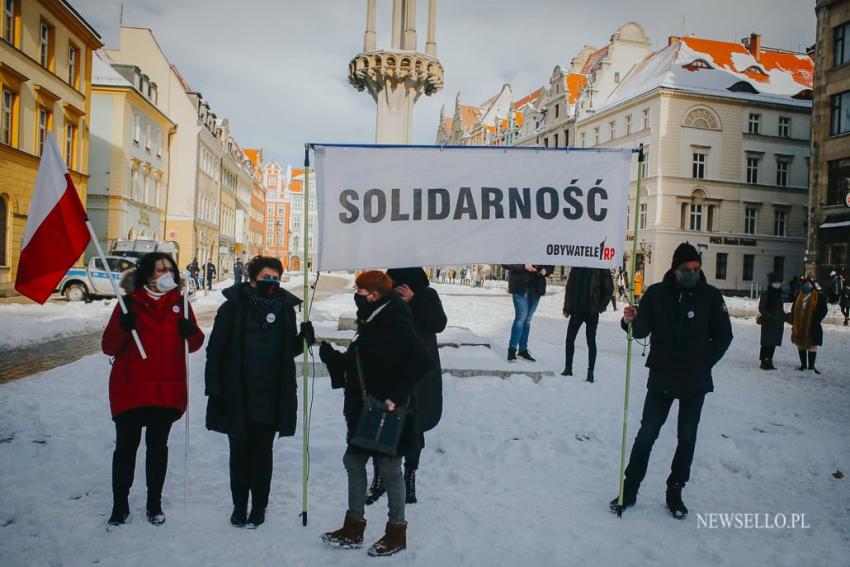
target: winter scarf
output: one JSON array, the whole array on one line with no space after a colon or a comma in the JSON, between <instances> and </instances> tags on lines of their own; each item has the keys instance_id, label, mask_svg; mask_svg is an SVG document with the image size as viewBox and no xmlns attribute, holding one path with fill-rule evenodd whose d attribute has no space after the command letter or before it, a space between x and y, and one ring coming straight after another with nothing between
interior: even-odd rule
<instances>
[{"instance_id":1,"label":"winter scarf","mask_svg":"<svg viewBox=\"0 0 850 567\"><path fill-rule=\"evenodd\" d=\"M791 335L792 343L803 349L807 348L811 346L812 340L811 334L813 317L818 305L819 299L819 295L816 290L812 290L808 295L804 293L799 293L792 308L792 331Z\"/></svg>"}]
</instances>

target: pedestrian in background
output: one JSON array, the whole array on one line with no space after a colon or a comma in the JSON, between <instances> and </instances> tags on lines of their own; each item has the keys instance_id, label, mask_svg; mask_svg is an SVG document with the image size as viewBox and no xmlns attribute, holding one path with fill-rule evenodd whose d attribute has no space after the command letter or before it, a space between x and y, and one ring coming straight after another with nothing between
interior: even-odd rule
<instances>
[{"instance_id":1,"label":"pedestrian in background","mask_svg":"<svg viewBox=\"0 0 850 567\"><path fill-rule=\"evenodd\" d=\"M206 264L205 269L206 290L212 290L213 281L216 277L216 268L213 262L210 259Z\"/></svg>"},{"instance_id":2,"label":"pedestrian in background","mask_svg":"<svg viewBox=\"0 0 850 567\"><path fill-rule=\"evenodd\" d=\"M633 295L635 304L639 303L640 299L643 294L644 279L643 266L642 264L635 274L633 284Z\"/></svg>"},{"instance_id":3,"label":"pedestrian in background","mask_svg":"<svg viewBox=\"0 0 850 567\"><path fill-rule=\"evenodd\" d=\"M510 363L516 361L518 357L528 361L535 362L528 349L528 343L531 325L531 320L537 308L540 298L546 294L546 278L554 269L554 265L512 264L502 265L509 272L508 283L508 291L512 296L515 314L510 333L507 359Z\"/></svg>"},{"instance_id":4,"label":"pedestrian in background","mask_svg":"<svg viewBox=\"0 0 850 567\"><path fill-rule=\"evenodd\" d=\"M768 275L768 287L762 294L759 301L757 322L760 326L760 369L765 370L774 370L773 358L776 347L781 347L786 316L782 299L782 278L772 273Z\"/></svg>"},{"instance_id":5,"label":"pedestrian in background","mask_svg":"<svg viewBox=\"0 0 850 567\"><path fill-rule=\"evenodd\" d=\"M841 295L839 301L840 310L844 317L844 326L848 326L848 322L850 322L850 282L846 273L843 277L843 282Z\"/></svg>"},{"instance_id":6,"label":"pedestrian in background","mask_svg":"<svg viewBox=\"0 0 850 567\"><path fill-rule=\"evenodd\" d=\"M610 270L579 267L573 267L570 271L565 290L563 309L563 316L569 319L565 343L565 366L561 376L573 376L573 361L576 338L582 324L584 324L588 350L588 365L586 381L594 383L594 371L597 352L596 337L599 315L606 310L609 301L613 296L613 282Z\"/></svg>"},{"instance_id":7,"label":"pedestrian in background","mask_svg":"<svg viewBox=\"0 0 850 567\"><path fill-rule=\"evenodd\" d=\"M244 265L241 258L236 260L234 264L233 268L234 286L242 282L244 267Z\"/></svg>"},{"instance_id":8,"label":"pedestrian in background","mask_svg":"<svg viewBox=\"0 0 850 567\"><path fill-rule=\"evenodd\" d=\"M113 509L107 523L111 525L124 524L130 515L129 492L134 480L136 456L144 427L146 448L146 515L149 522L158 526L165 522L161 498L167 470L168 452L168 437L173 423L183 415L187 406L187 370L185 362L185 340L191 353L203 345L204 334L198 327L193 311L189 305L189 319L185 318L179 270L169 254L154 251L141 257L136 268L125 272L121 284L127 294L121 298L128 310L125 315L117 304L102 336L102 351L113 358L109 380L109 397L112 416L116 430L116 441L112 464ZM134 329L137 333L148 358L143 360L131 334Z\"/></svg>"},{"instance_id":9,"label":"pedestrian in background","mask_svg":"<svg viewBox=\"0 0 850 567\"><path fill-rule=\"evenodd\" d=\"M788 315L788 322L792 325L791 337L792 343L797 346L801 366L797 369L801 371L808 369L820 374L815 365L818 346L822 346L823 340L822 322L828 313L828 308L825 296L819 291L813 279L807 275L801 278L800 292L795 300L791 311Z\"/></svg>"}]
</instances>

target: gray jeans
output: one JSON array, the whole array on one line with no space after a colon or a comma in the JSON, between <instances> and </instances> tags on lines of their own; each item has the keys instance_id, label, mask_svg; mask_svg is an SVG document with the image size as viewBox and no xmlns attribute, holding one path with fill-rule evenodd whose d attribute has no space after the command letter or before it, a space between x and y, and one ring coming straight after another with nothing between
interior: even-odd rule
<instances>
[{"instance_id":1,"label":"gray jeans","mask_svg":"<svg viewBox=\"0 0 850 567\"><path fill-rule=\"evenodd\" d=\"M387 491L389 509L388 516L389 521L395 523L404 523L406 494L402 471L402 457L395 457L382 456L374 458ZM347 450L342 459L348 475L348 514L361 519L365 517L365 502L367 494L367 478L366 465L371 455L355 451Z\"/></svg>"}]
</instances>

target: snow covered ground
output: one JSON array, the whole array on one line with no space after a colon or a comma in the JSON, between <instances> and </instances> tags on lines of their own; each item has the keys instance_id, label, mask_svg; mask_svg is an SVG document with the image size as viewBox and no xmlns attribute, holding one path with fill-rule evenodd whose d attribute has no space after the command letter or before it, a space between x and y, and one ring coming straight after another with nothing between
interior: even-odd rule
<instances>
[{"instance_id":1,"label":"snow covered ground","mask_svg":"<svg viewBox=\"0 0 850 567\"><path fill-rule=\"evenodd\" d=\"M435 566L692 565L846 565L850 539L848 479L833 478L833 471L850 472L850 372L850 328L829 326L817 361L823 375L795 371L797 356L786 331L785 344L776 354L777 372L758 371L758 327L750 320L735 320L733 346L715 370L716 392L708 396L703 413L691 481L683 494L692 516L679 523L664 509L664 484L675 447L675 419L672 415L657 442L637 505L619 520L607 510L607 502L616 494L622 424L625 340L611 311L600 322L596 384L583 382L586 348L580 333L575 360L576 378L546 377L536 384L526 376L461 378L444 377L445 409L441 424L428 437L418 477L419 503L407 507L409 550L391 560L394 564ZM312 414L309 526L301 527L301 434L276 442L273 489L266 523L254 532L230 528L227 439L204 429L203 350L191 357L191 502L183 508L185 418L176 423L170 439L171 459L165 493L166 526L156 528L144 521L144 457L141 448L131 502L133 523L107 532L105 522L111 506L110 471L114 434L107 399L108 358L99 354L0 388L0 565L375 565L365 552L329 549L318 540L319 533L340 526L346 506L346 479L341 460L345 445L341 392L331 390L326 378L316 380ZM451 325L465 326L493 343L493 361L504 353L512 315L511 300L505 295L458 296L440 287ZM534 320L530 349L540 362L525 367L560 372L566 323L560 314L562 290L544 298ZM805 514L807 529L708 529L699 525L697 513ZM646 378L640 346L635 347L629 419L629 446L639 423ZM353 311L349 291L314 304L317 326L331 326L340 310ZM380 537L386 517L386 498L367 509L367 542ZM481 364L485 355L445 348L443 356L453 364Z\"/></svg>"}]
</instances>

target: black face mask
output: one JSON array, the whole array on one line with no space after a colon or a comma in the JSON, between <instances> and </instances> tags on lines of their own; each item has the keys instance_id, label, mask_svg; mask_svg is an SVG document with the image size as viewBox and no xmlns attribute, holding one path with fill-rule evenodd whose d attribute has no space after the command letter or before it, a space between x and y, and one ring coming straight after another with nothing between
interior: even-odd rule
<instances>
[{"instance_id":1,"label":"black face mask","mask_svg":"<svg viewBox=\"0 0 850 567\"><path fill-rule=\"evenodd\" d=\"M262 296L271 296L278 290L280 285L280 281L276 279L265 279L261 280L256 280L258 294Z\"/></svg>"},{"instance_id":2,"label":"black face mask","mask_svg":"<svg viewBox=\"0 0 850 567\"><path fill-rule=\"evenodd\" d=\"M359 311L365 310L369 304L368 300L366 296L354 293L354 301L356 306Z\"/></svg>"}]
</instances>

